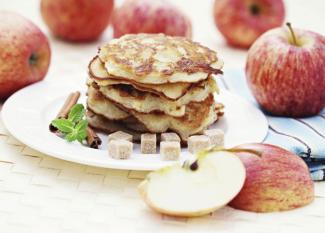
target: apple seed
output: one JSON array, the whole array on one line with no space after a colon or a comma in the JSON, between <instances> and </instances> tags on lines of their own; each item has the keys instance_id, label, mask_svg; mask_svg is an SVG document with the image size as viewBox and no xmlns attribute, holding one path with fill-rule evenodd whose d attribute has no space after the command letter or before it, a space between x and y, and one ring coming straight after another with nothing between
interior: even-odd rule
<instances>
[{"instance_id":1,"label":"apple seed","mask_svg":"<svg viewBox=\"0 0 325 233\"><path fill-rule=\"evenodd\" d=\"M196 171L198 168L198 160L195 160L190 166L189 168L193 171Z\"/></svg>"}]
</instances>

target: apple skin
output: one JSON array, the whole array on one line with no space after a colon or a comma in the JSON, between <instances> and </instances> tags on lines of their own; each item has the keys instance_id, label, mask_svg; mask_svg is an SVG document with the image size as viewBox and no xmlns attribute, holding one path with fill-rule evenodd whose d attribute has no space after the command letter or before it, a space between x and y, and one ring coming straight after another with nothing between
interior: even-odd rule
<instances>
[{"instance_id":1,"label":"apple skin","mask_svg":"<svg viewBox=\"0 0 325 233\"><path fill-rule=\"evenodd\" d=\"M106 28L108 24L113 10L114 4L114 0L41 0L41 12L43 19L53 34L58 37L65 40L75 42L84 42L93 41L99 38L99 37Z\"/></svg>"},{"instance_id":2,"label":"apple skin","mask_svg":"<svg viewBox=\"0 0 325 233\"><path fill-rule=\"evenodd\" d=\"M246 170L246 179L243 188L235 198L231 201L229 205L237 209L256 212L267 212L288 210L300 207L308 204L312 202L314 198L314 185L307 166L303 160L296 155L286 150L279 147L267 144L262 144L256 143L254 144L246 144L238 146L232 149L247 150L253 150L262 153L260 157L254 154L246 152L234 152L239 157L245 166Z\"/></svg>"},{"instance_id":3,"label":"apple skin","mask_svg":"<svg viewBox=\"0 0 325 233\"><path fill-rule=\"evenodd\" d=\"M188 17L185 15L178 9L167 1L163 0L125 0L122 6L115 10L113 15L112 22L114 34L114 37L117 38L125 34L148 33L163 33L172 36L181 36L191 38L192 34L192 30L191 23Z\"/></svg>"},{"instance_id":4,"label":"apple skin","mask_svg":"<svg viewBox=\"0 0 325 233\"><path fill-rule=\"evenodd\" d=\"M30 21L22 16L15 13L2 11L0 14L0 99L4 99L8 97L16 91L28 85L43 79L47 73L50 62L51 52L48 39L38 27Z\"/></svg>"},{"instance_id":5,"label":"apple skin","mask_svg":"<svg viewBox=\"0 0 325 233\"><path fill-rule=\"evenodd\" d=\"M246 67L246 77L249 86L258 103L268 112L274 115L292 117L305 117L312 116L320 112L325 106L325 37L314 32L298 29L293 29L298 41L299 46L293 45L292 37L287 27L282 28L272 29L261 36L252 46L248 52Z\"/></svg>"},{"instance_id":6,"label":"apple skin","mask_svg":"<svg viewBox=\"0 0 325 233\"><path fill-rule=\"evenodd\" d=\"M253 42L262 34L269 29L281 26L283 23L285 15L285 10L283 0L257 0L253 1L233 0L215 0L214 5L214 17L216 26L223 35L229 45L245 49L250 47Z\"/></svg>"}]
</instances>

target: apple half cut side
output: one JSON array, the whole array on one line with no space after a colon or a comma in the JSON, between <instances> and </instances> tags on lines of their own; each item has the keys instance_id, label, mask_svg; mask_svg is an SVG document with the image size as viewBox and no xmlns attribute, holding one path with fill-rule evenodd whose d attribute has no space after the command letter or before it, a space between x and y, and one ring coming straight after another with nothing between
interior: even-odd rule
<instances>
[{"instance_id":1,"label":"apple half cut side","mask_svg":"<svg viewBox=\"0 0 325 233\"><path fill-rule=\"evenodd\" d=\"M161 213L174 216L191 217L201 216L212 212L228 204L239 192L243 186L246 176L244 165L238 157L232 153L224 151L211 151L207 153L199 155L196 161L191 164L185 165L176 165L167 167L151 173L148 176L138 187L140 194L146 203L153 209Z\"/></svg>"}]
</instances>

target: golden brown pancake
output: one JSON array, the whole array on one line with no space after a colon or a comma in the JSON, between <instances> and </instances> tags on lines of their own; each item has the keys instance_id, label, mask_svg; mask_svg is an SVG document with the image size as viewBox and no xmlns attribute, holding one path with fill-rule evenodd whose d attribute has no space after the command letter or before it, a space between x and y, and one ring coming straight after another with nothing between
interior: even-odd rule
<instances>
[{"instance_id":1,"label":"golden brown pancake","mask_svg":"<svg viewBox=\"0 0 325 233\"><path fill-rule=\"evenodd\" d=\"M195 42L181 37L172 37L161 34L138 34L136 35L128 35L112 40L100 48L98 54L89 64L88 93L87 105L89 110L88 119L91 126L109 133L120 130L139 136L142 132L160 133L168 131L176 132L184 142L189 136L200 133L218 119L223 113L223 106L214 102L213 93L219 91L213 76L221 73L222 62L218 58L215 52Z\"/></svg>"},{"instance_id":2,"label":"golden brown pancake","mask_svg":"<svg viewBox=\"0 0 325 233\"><path fill-rule=\"evenodd\" d=\"M121 84L108 86L102 86L98 87L100 92L108 99L123 106L124 108L137 111L137 112L144 113L161 112L168 115L176 117L180 117L184 115L186 110L186 106L185 105L191 102L200 102L206 99L209 95L217 90L215 82L213 79L209 79L196 85L195 85L187 91L185 95L180 98L176 100L171 100L149 92L140 91L134 88L130 85L125 84Z\"/></svg>"},{"instance_id":3,"label":"golden brown pancake","mask_svg":"<svg viewBox=\"0 0 325 233\"><path fill-rule=\"evenodd\" d=\"M222 73L221 69L223 64L217 57L216 52L188 39L181 37L173 37L160 34L129 34L113 40L100 48L98 57L104 64L107 74L103 73L101 77L106 78L113 75L116 79L128 80L132 80L138 83L154 84L173 83L183 82L194 83L205 79L211 74L218 74Z\"/></svg>"},{"instance_id":4,"label":"golden brown pancake","mask_svg":"<svg viewBox=\"0 0 325 233\"><path fill-rule=\"evenodd\" d=\"M186 107L186 114L182 117L177 118L162 114L145 114L134 111L128 111L151 132L165 132L169 130L178 133L182 139L182 140L186 141L189 136L199 133L213 123L218 119L218 111L216 111L213 97L212 95L202 102L193 102L189 103Z\"/></svg>"},{"instance_id":5,"label":"golden brown pancake","mask_svg":"<svg viewBox=\"0 0 325 233\"><path fill-rule=\"evenodd\" d=\"M109 100L102 95L97 89L92 86L88 86L88 92L87 105L89 109L98 114L100 114L111 120L120 120L125 119L129 117L129 114L122 110L116 106Z\"/></svg>"},{"instance_id":6,"label":"golden brown pancake","mask_svg":"<svg viewBox=\"0 0 325 233\"><path fill-rule=\"evenodd\" d=\"M89 69L89 78L100 86L104 86L118 84L128 84L139 90L146 91L157 94L170 99L177 99L184 95L186 92L193 84L189 83L176 83L154 84L149 84L137 83L133 80L121 79L117 79L113 76L107 76L108 74L105 69L103 63L102 65L97 56L90 64ZM97 78L101 76L103 78Z\"/></svg>"},{"instance_id":7,"label":"golden brown pancake","mask_svg":"<svg viewBox=\"0 0 325 233\"><path fill-rule=\"evenodd\" d=\"M125 126L122 122L114 121L108 119L100 115L95 113L88 109L87 114L87 118L89 125L93 128L104 132L108 134L118 131L122 131L130 134L133 135L133 141L138 142L140 141L141 133L130 129Z\"/></svg>"}]
</instances>

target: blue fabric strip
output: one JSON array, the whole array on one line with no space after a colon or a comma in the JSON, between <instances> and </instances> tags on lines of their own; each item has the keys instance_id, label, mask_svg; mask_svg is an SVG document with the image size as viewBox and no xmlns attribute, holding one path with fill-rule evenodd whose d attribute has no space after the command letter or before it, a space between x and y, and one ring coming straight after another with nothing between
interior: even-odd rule
<instances>
[{"instance_id":1,"label":"blue fabric strip","mask_svg":"<svg viewBox=\"0 0 325 233\"><path fill-rule=\"evenodd\" d=\"M285 148L303 158L306 162L309 168L313 181L325 181L325 109L318 115L314 117L294 119L294 118L277 117L271 116L266 114L269 124L269 130L264 142ZM258 106L247 85L244 72L240 70L226 70L224 76L218 82L220 86L233 92L243 97L258 107Z\"/></svg>"}]
</instances>

